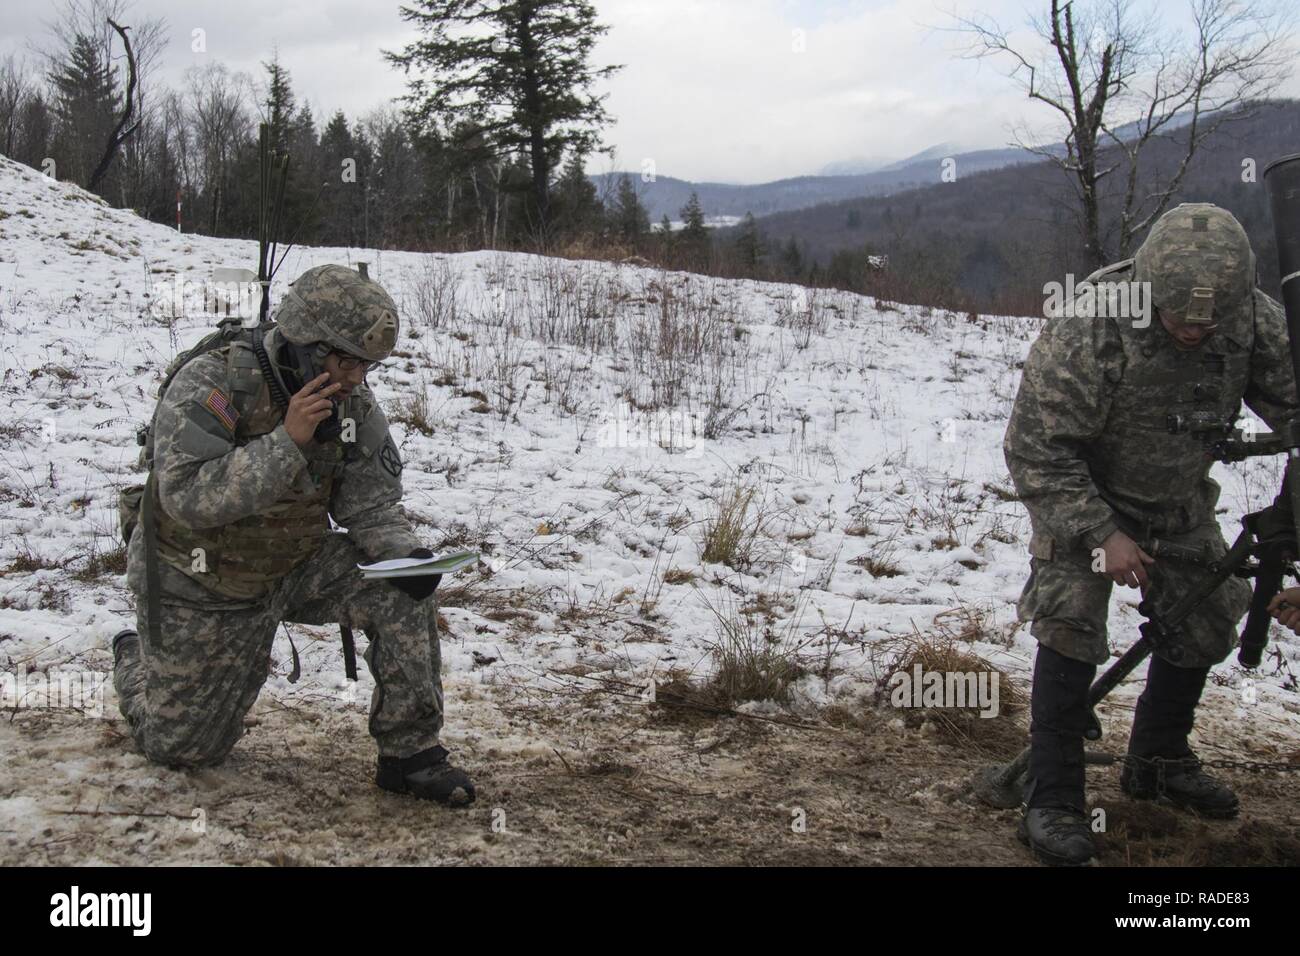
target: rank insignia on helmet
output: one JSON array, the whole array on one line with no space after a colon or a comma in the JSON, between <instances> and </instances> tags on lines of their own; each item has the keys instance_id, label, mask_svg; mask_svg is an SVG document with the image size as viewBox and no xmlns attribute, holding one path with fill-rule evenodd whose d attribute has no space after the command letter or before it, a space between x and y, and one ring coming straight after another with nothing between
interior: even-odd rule
<instances>
[{"instance_id":1,"label":"rank insignia on helmet","mask_svg":"<svg viewBox=\"0 0 1300 956\"><path fill-rule=\"evenodd\" d=\"M1214 288L1192 288L1186 318L1187 323L1202 324L1211 324L1213 320L1215 293Z\"/></svg>"},{"instance_id":2,"label":"rank insignia on helmet","mask_svg":"<svg viewBox=\"0 0 1300 956\"><path fill-rule=\"evenodd\" d=\"M230 401L219 389L213 389L204 402L204 406L215 415L218 419L231 433L235 432L239 414Z\"/></svg>"}]
</instances>

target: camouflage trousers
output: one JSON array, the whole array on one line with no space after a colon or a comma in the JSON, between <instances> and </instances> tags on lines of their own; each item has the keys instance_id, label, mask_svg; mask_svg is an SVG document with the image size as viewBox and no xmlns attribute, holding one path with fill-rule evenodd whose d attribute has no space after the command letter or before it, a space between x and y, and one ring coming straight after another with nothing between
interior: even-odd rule
<instances>
[{"instance_id":1,"label":"camouflage trousers","mask_svg":"<svg viewBox=\"0 0 1300 956\"><path fill-rule=\"evenodd\" d=\"M1041 643L1068 658L1101 666L1111 658L1106 627L1113 582L1092 569L1093 557L1085 551L1070 552L1049 548L1032 548L1031 573L1018 604L1019 620L1031 622L1031 634ZM1251 588L1243 579L1231 578L1220 585L1182 625L1170 647L1158 649L1154 653L1177 666L1187 668L1211 667L1228 657L1237 641L1237 625L1249 607ZM1147 568L1150 579L1146 596L1157 610L1167 613L1175 602L1210 576L1204 567L1184 561L1159 558ZM1203 525L1187 533L1163 536L1172 543L1201 547L1208 543L1216 556L1223 556L1228 547L1217 524Z\"/></svg>"},{"instance_id":2,"label":"camouflage trousers","mask_svg":"<svg viewBox=\"0 0 1300 956\"><path fill-rule=\"evenodd\" d=\"M158 644L150 643L145 595L135 592L141 654L124 654L113 675L121 710L140 749L153 761L173 766L207 766L223 761L244 732L243 722L269 674L273 640L281 621L318 625L345 621L364 632L368 642L364 657L375 682L368 727L383 756L407 757L437 744L443 720L441 665L435 598L417 602L385 581L364 581L355 565L368 559L343 533L329 534L318 552L278 582L272 594L257 606L237 609L201 609L168 593L167 582L182 576L164 565Z\"/></svg>"}]
</instances>

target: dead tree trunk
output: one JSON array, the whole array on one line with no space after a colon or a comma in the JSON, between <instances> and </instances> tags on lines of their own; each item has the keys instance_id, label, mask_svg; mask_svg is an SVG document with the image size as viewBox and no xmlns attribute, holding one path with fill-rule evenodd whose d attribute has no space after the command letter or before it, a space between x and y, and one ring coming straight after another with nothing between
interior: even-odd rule
<instances>
[{"instance_id":1,"label":"dead tree trunk","mask_svg":"<svg viewBox=\"0 0 1300 956\"><path fill-rule=\"evenodd\" d=\"M128 63L128 83L122 114L110 135L103 155L91 176L88 183L88 189L92 192L97 192L99 185L107 173L123 142L133 134L140 126L138 121L127 128L134 114L135 89L137 84L137 74L135 57L127 33L128 28L124 28L110 18L108 22L123 40Z\"/></svg>"}]
</instances>

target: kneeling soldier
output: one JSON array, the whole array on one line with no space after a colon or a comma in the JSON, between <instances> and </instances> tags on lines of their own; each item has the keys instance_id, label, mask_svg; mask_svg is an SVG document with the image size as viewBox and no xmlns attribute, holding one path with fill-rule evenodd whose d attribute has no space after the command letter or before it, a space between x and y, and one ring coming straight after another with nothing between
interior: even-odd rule
<instances>
[{"instance_id":1,"label":"kneeling soldier","mask_svg":"<svg viewBox=\"0 0 1300 956\"><path fill-rule=\"evenodd\" d=\"M115 684L124 716L139 747L152 761L173 766L208 766L223 761L243 732L243 721L268 676L273 638L281 621L315 624L338 623L363 629L369 642L364 656L375 681L368 728L379 749L377 784L386 789L457 805L470 803L476 793L468 775L450 764L439 740L444 708L434 592L437 577L363 581L357 563L414 555L428 556L402 509L401 462L382 411L364 381L367 370L390 355L398 336L397 306L379 285L346 267L331 265L310 269L293 284L270 324L212 349L181 357L164 381L144 452L151 478L140 492L139 521L124 518L128 534L128 582L137 600L137 627L114 638ZM346 534L331 531L330 516Z\"/></svg>"},{"instance_id":2,"label":"kneeling soldier","mask_svg":"<svg viewBox=\"0 0 1300 956\"><path fill-rule=\"evenodd\" d=\"M1019 835L1044 861L1079 865L1095 853L1084 809L1084 736L1091 719L1086 700L1097 666L1110 659L1106 627L1112 584L1141 588L1157 610L1165 611L1209 572L1193 562L1152 558L1138 544L1155 538L1223 554L1227 549L1214 512L1219 493L1203 437L1189 433L1235 422L1243 400L1273 428L1294 416L1297 402L1284 317L1280 305L1256 288L1255 259L1243 228L1228 212L1208 204L1184 204L1161 217L1135 256L1089 277L1099 291L1108 283L1137 283L1150 292L1146 318L1053 317L1030 351L1004 443L1007 466L1032 521L1031 572L1018 608L1039 643L1032 688L1030 783ZM1229 655L1251 593L1245 581L1232 577L1195 611L1171 644L1156 649L1137 705L1121 785L1126 794L1139 799L1161 798L1209 817L1232 817L1239 806L1233 791L1201 770L1187 742L1209 669ZM1176 422L1202 423L1180 431Z\"/></svg>"}]
</instances>

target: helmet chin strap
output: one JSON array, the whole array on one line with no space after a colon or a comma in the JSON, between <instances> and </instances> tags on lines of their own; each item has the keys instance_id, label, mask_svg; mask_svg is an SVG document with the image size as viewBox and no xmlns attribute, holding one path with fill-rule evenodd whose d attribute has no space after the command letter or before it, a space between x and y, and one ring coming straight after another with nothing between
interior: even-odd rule
<instances>
[{"instance_id":1,"label":"helmet chin strap","mask_svg":"<svg viewBox=\"0 0 1300 956\"><path fill-rule=\"evenodd\" d=\"M324 372L324 360L331 350L327 342L319 342L308 345L301 345L284 339L283 358L288 360L281 365L287 369L300 381L300 387L305 385L311 380Z\"/></svg>"}]
</instances>

